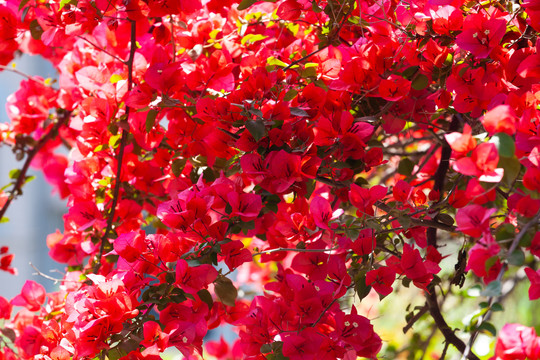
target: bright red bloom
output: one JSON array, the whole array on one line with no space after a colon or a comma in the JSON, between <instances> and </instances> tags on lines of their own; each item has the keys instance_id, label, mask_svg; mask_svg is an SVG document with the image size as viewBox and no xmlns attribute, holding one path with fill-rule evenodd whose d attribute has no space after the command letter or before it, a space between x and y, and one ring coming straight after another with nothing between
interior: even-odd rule
<instances>
[{"instance_id":1,"label":"bright red bloom","mask_svg":"<svg viewBox=\"0 0 540 360\"><path fill-rule=\"evenodd\" d=\"M472 136L472 128L467 124L464 125L463 133L455 132L450 133L444 135L446 140L452 149L461 156L465 155L476 148L476 140Z\"/></svg>"},{"instance_id":2,"label":"bright red bloom","mask_svg":"<svg viewBox=\"0 0 540 360\"><path fill-rule=\"evenodd\" d=\"M369 271L366 275L366 285L371 286L378 292L381 297L387 296L389 294L393 291L392 286L395 279L396 273L392 268L385 266Z\"/></svg>"},{"instance_id":3,"label":"bright red bloom","mask_svg":"<svg viewBox=\"0 0 540 360\"><path fill-rule=\"evenodd\" d=\"M6 301L8 300L1 296L0 297L0 319L10 319L11 317L12 306L10 302Z\"/></svg>"},{"instance_id":4,"label":"bright red bloom","mask_svg":"<svg viewBox=\"0 0 540 360\"><path fill-rule=\"evenodd\" d=\"M506 31L506 21L502 18L497 17L493 11L491 15L487 16L483 10L477 13L467 15L463 23L463 30L456 38L456 44L463 49L469 51L478 58L487 58L493 49L498 46Z\"/></svg>"},{"instance_id":5,"label":"bright red bloom","mask_svg":"<svg viewBox=\"0 0 540 360\"><path fill-rule=\"evenodd\" d=\"M22 289L20 294L16 296L11 300L11 304L17 306L22 306L26 307L29 311L38 311L44 303L46 295L45 288L41 285L31 280L27 280L24 285Z\"/></svg>"},{"instance_id":6,"label":"bright red bloom","mask_svg":"<svg viewBox=\"0 0 540 360\"><path fill-rule=\"evenodd\" d=\"M181 287L185 291L192 294L196 294L199 290L207 288L217 277L218 273L216 269L212 265L204 264L197 266L190 267L186 261L182 259L177 261L176 270L176 279L175 283Z\"/></svg>"},{"instance_id":7,"label":"bright red bloom","mask_svg":"<svg viewBox=\"0 0 540 360\"><path fill-rule=\"evenodd\" d=\"M471 157L463 157L455 161L453 165L454 170L465 175L479 177L479 181L492 182L498 182L503 178L504 169L497 167L499 160L498 152L494 143L482 143L473 150Z\"/></svg>"},{"instance_id":8,"label":"bright red bloom","mask_svg":"<svg viewBox=\"0 0 540 360\"><path fill-rule=\"evenodd\" d=\"M393 75L386 79L381 80L379 87L379 93L382 98L389 101L397 101L402 99L406 97L410 91L411 85L411 81L407 80L400 76Z\"/></svg>"},{"instance_id":9,"label":"bright red bloom","mask_svg":"<svg viewBox=\"0 0 540 360\"><path fill-rule=\"evenodd\" d=\"M518 324L505 324L499 333L495 347L495 360L536 360L540 359L540 337L536 336L535 328L525 326Z\"/></svg>"},{"instance_id":10,"label":"bright red bloom","mask_svg":"<svg viewBox=\"0 0 540 360\"><path fill-rule=\"evenodd\" d=\"M489 111L480 119L484 127L489 134L492 135L499 132L505 133L509 135L514 135L516 131L516 127L517 117L515 113L512 108L508 105L499 105Z\"/></svg>"},{"instance_id":11,"label":"bright red bloom","mask_svg":"<svg viewBox=\"0 0 540 360\"><path fill-rule=\"evenodd\" d=\"M487 209L479 205L471 204L459 210L456 215L456 222L458 226L458 230L472 237L478 237L489 231L490 221L490 216L498 210L494 208Z\"/></svg>"},{"instance_id":12,"label":"bright red bloom","mask_svg":"<svg viewBox=\"0 0 540 360\"><path fill-rule=\"evenodd\" d=\"M357 208L357 215L362 216L366 214L373 216L374 214L373 206L375 202L381 200L385 197L387 192L387 188L383 186L379 185L373 186L372 188L368 189L363 188L355 184L351 184L351 187L349 193L349 197L351 204Z\"/></svg>"},{"instance_id":13,"label":"bright red bloom","mask_svg":"<svg viewBox=\"0 0 540 360\"><path fill-rule=\"evenodd\" d=\"M498 256L500 249L500 247L490 235L484 237L469 250L469 256L466 268L466 271L472 270L473 273L477 276L483 278L485 283L489 283L497 277L502 266L502 264ZM495 260L489 268L486 267L486 261L491 258L495 258Z\"/></svg>"},{"instance_id":14,"label":"bright red bloom","mask_svg":"<svg viewBox=\"0 0 540 360\"><path fill-rule=\"evenodd\" d=\"M540 298L540 270L536 271L535 272L532 268L526 267L525 272L530 282L529 293L529 299L532 301Z\"/></svg>"}]
</instances>

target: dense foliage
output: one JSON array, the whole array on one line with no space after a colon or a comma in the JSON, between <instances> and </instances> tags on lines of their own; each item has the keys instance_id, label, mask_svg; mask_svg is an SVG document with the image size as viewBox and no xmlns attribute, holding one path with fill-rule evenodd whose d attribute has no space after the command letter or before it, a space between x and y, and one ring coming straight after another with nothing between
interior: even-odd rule
<instances>
[{"instance_id":1,"label":"dense foliage","mask_svg":"<svg viewBox=\"0 0 540 360\"><path fill-rule=\"evenodd\" d=\"M47 294L42 285L28 279L18 296L10 300L0 297L1 359L160 359L162 351L173 346L188 358L249 359L349 359L385 357L384 342L358 305L371 291L384 298L401 287L421 288L426 303L406 314L408 332L420 318L429 320L443 335L445 346L438 358L454 347L464 359L480 359L471 348L479 333L499 334L493 356L497 359L540 359L540 339L532 328L510 323L498 330L488 320L510 290L506 282L528 282L530 301L540 298L540 235L538 231L540 215L540 57L537 52L540 23L540 0L511 1L421 0L289 0L272 2L223 0L0 0L0 61L4 71L19 71L7 64L21 53L43 56L58 70L58 81L28 76L6 102L10 124L0 124L0 139L23 164L0 194L0 218L21 191L30 165L39 168L61 198L68 198L63 229L46 237L52 259L67 265L59 291ZM463 294L463 285L481 290L479 309L467 328L457 330L448 326L442 300ZM239 335L234 343L203 341L207 331L230 324ZM2 247L1 268L10 272L13 255ZM447 256L456 268L441 272L440 262Z\"/></svg>"}]
</instances>

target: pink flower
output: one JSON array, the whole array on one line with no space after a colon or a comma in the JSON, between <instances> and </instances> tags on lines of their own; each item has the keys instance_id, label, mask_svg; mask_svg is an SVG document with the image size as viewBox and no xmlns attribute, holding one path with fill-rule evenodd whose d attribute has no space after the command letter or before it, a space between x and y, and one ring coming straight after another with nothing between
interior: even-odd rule
<instances>
[{"instance_id":1,"label":"pink flower","mask_svg":"<svg viewBox=\"0 0 540 360\"><path fill-rule=\"evenodd\" d=\"M504 171L502 168L497 168L499 160L499 155L495 144L491 143L482 143L473 150L471 157L463 157L455 161L453 167L454 170L462 174L470 176L479 177L479 181L492 182L498 182L502 179Z\"/></svg>"},{"instance_id":2,"label":"pink flower","mask_svg":"<svg viewBox=\"0 0 540 360\"><path fill-rule=\"evenodd\" d=\"M525 272L531 284L529 290L529 299L532 301L540 298L540 270L536 271L535 271L531 268L527 267L526 269L525 267Z\"/></svg>"},{"instance_id":3,"label":"pink flower","mask_svg":"<svg viewBox=\"0 0 540 360\"><path fill-rule=\"evenodd\" d=\"M485 12L481 12L474 14L469 14L464 20L462 33L456 37L456 44L461 48L470 52L478 58L487 58L493 49L498 46L506 31L506 21L501 18L497 18L494 13L490 17L486 16Z\"/></svg>"},{"instance_id":4,"label":"pink flower","mask_svg":"<svg viewBox=\"0 0 540 360\"><path fill-rule=\"evenodd\" d=\"M377 292L382 297L386 296L393 291L392 286L395 279L396 273L392 268L388 267L382 267L368 272L366 276L366 285L371 285Z\"/></svg>"},{"instance_id":5,"label":"pink flower","mask_svg":"<svg viewBox=\"0 0 540 360\"><path fill-rule=\"evenodd\" d=\"M495 348L495 360L536 360L540 359L540 337L537 337L534 328L525 326L518 324L506 324L500 331Z\"/></svg>"},{"instance_id":6,"label":"pink flower","mask_svg":"<svg viewBox=\"0 0 540 360\"><path fill-rule=\"evenodd\" d=\"M474 237L480 237L485 232L489 230L489 223L490 217L496 210L495 208L487 209L479 205L473 204L458 210L456 217L457 229L467 235Z\"/></svg>"},{"instance_id":7,"label":"pink flower","mask_svg":"<svg viewBox=\"0 0 540 360\"><path fill-rule=\"evenodd\" d=\"M26 308L31 311L38 311L41 307L45 300L46 294L45 290L43 286L31 280L27 280L24 285L20 294L16 296L10 301L12 305L27 307Z\"/></svg>"}]
</instances>

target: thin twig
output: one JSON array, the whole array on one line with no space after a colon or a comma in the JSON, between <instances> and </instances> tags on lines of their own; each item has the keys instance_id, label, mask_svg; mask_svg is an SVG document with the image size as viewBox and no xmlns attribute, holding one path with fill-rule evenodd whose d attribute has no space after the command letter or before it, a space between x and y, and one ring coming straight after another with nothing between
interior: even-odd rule
<instances>
[{"instance_id":1,"label":"thin twig","mask_svg":"<svg viewBox=\"0 0 540 360\"><path fill-rule=\"evenodd\" d=\"M28 154L25 162L21 170L13 187L9 192L8 198L4 205L0 211L0 220L4 216L8 208L16 196L20 194L23 186L25 182L27 172L33 159L45 144L57 135L60 128L69 118L72 112L65 112L57 121L57 123L51 128L47 134L43 136Z\"/></svg>"},{"instance_id":2,"label":"thin twig","mask_svg":"<svg viewBox=\"0 0 540 360\"><path fill-rule=\"evenodd\" d=\"M461 359L465 359L470 352L478 334L480 326L489 319L491 312L491 306L494 302L495 296L488 297L488 309L484 315L480 316L477 323L476 329L472 333L466 348L463 354ZM531 226L537 225L540 218L540 211L538 211L534 217L527 223L523 227L519 233L515 236L506 254L507 259L516 249L524 235L525 235ZM508 263L504 262L501 268L495 281L501 281L502 278L508 267Z\"/></svg>"},{"instance_id":3,"label":"thin twig","mask_svg":"<svg viewBox=\"0 0 540 360\"><path fill-rule=\"evenodd\" d=\"M266 250L259 252L256 253L251 256L256 256L265 254L269 254L277 252L288 252L286 251L295 252L305 252L320 253L331 252L338 249L340 247L333 247L335 248L325 249L309 249L287 248L278 248Z\"/></svg>"},{"instance_id":4,"label":"thin twig","mask_svg":"<svg viewBox=\"0 0 540 360\"><path fill-rule=\"evenodd\" d=\"M101 265L101 259L105 250L106 245L109 241L109 235L112 229L115 211L119 199L119 195L121 184L121 174L124 151L127 144L127 141L129 130L122 129L122 133L117 160L117 168L115 186L113 192L112 203L107 218L107 224L106 229L102 237L99 251L94 268L94 273L97 273ZM131 91L133 84L133 64L136 48L136 22L131 20L131 35L130 54L127 62L128 70L128 92ZM129 119L130 107L126 105L126 110L125 115L126 121Z\"/></svg>"}]
</instances>

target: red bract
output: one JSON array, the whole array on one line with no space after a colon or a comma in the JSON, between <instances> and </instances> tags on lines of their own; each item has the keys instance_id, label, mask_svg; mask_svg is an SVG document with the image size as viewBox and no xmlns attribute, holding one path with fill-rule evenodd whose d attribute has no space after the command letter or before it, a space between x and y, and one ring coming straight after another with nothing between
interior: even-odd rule
<instances>
[{"instance_id":1,"label":"red bract","mask_svg":"<svg viewBox=\"0 0 540 360\"><path fill-rule=\"evenodd\" d=\"M540 351L540 337L536 336L534 328L525 326L518 324L506 324L500 331L495 348L495 360L512 360L539 359Z\"/></svg>"},{"instance_id":2,"label":"red bract","mask_svg":"<svg viewBox=\"0 0 540 360\"><path fill-rule=\"evenodd\" d=\"M369 189L365 189L353 183L349 192L349 198L353 206L357 207L357 216L363 216L363 214L374 215L373 206L375 202L384 198L387 192L387 188L383 186L378 185L373 187Z\"/></svg>"},{"instance_id":3,"label":"red bract","mask_svg":"<svg viewBox=\"0 0 540 360\"><path fill-rule=\"evenodd\" d=\"M540 298L540 271L536 271L536 272L532 269L527 267L526 269L525 267L525 272L530 282L529 293L529 299L531 300L535 300L539 298Z\"/></svg>"},{"instance_id":4,"label":"red bract","mask_svg":"<svg viewBox=\"0 0 540 360\"><path fill-rule=\"evenodd\" d=\"M455 161L453 166L454 170L465 175L474 176L478 177L480 181L493 182L497 182L501 180L504 172L504 168L497 168L499 160L499 155L495 145L492 143L482 143L473 150L471 157L463 157Z\"/></svg>"},{"instance_id":5,"label":"red bract","mask_svg":"<svg viewBox=\"0 0 540 360\"><path fill-rule=\"evenodd\" d=\"M475 14L469 14L465 19L463 23L463 31L456 38L457 45L463 49L469 51L478 58L484 58L488 57L493 49L498 46L505 33L506 27L506 20L502 17L505 15L500 13L492 7L489 14L487 16L485 10Z\"/></svg>"},{"instance_id":6,"label":"red bract","mask_svg":"<svg viewBox=\"0 0 540 360\"><path fill-rule=\"evenodd\" d=\"M382 297L389 295L393 290L392 285L395 279L396 273L392 268L388 267L382 267L368 272L366 276L366 285L372 286L379 294Z\"/></svg>"},{"instance_id":7,"label":"red bract","mask_svg":"<svg viewBox=\"0 0 540 360\"><path fill-rule=\"evenodd\" d=\"M29 280L25 282L25 283L20 294L16 296L11 300L11 304L18 306L22 306L26 307L29 311L38 311L41 307L45 300L46 294L45 290L43 286L33 281Z\"/></svg>"},{"instance_id":8,"label":"red bract","mask_svg":"<svg viewBox=\"0 0 540 360\"><path fill-rule=\"evenodd\" d=\"M471 270L477 276L483 278L484 282L488 283L494 280L498 275L502 266L500 259L498 258L500 247L490 235L484 237L470 249L468 262L466 267L466 271ZM490 266L485 265L489 259L490 261Z\"/></svg>"},{"instance_id":9,"label":"red bract","mask_svg":"<svg viewBox=\"0 0 540 360\"><path fill-rule=\"evenodd\" d=\"M495 133L502 132L510 135L514 135L516 131L516 123L517 117L511 107L507 105L499 105L487 112L481 120L484 127L489 134L492 135Z\"/></svg>"},{"instance_id":10,"label":"red bract","mask_svg":"<svg viewBox=\"0 0 540 360\"><path fill-rule=\"evenodd\" d=\"M0 141L20 161L0 190L0 223L8 221L12 206L30 179L29 166L41 172L66 204L63 227L47 237L50 257L66 265L59 289L50 293L30 280L10 303L0 296L2 325L0 359L79 360L90 358L157 360L173 346L186 358L203 358L207 352L223 359L341 359L401 357L393 349L406 349L410 358L429 348L431 358L442 357L454 347L470 360L477 360L476 333L488 336L496 330L485 319L499 305L492 301L459 301L480 286L482 295L504 301L525 268L530 300L540 296L535 260L540 253L537 221L540 203L540 112L539 1L487 2L456 0L403 1L215 0L3 0L0 5L0 69L25 78L6 103L10 123L0 124ZM402 314L415 341L385 346L367 317L386 319L376 302L413 283L422 298ZM499 359L540 358L536 337L517 327L503 328L495 353ZM38 55L58 72L49 79L26 75L16 66L4 66L15 54ZM480 303L472 318L470 325L453 334L447 313L451 305L468 306ZM220 332L227 325L239 336L233 345L204 341L209 328ZM15 273L7 246L0 248L0 270ZM425 336L424 329L433 329L433 336Z\"/></svg>"},{"instance_id":11,"label":"red bract","mask_svg":"<svg viewBox=\"0 0 540 360\"><path fill-rule=\"evenodd\" d=\"M459 210L456 215L456 222L458 226L458 230L470 236L477 237L489 231L490 221L490 216L498 210L496 209L487 209L479 205L471 204Z\"/></svg>"}]
</instances>

